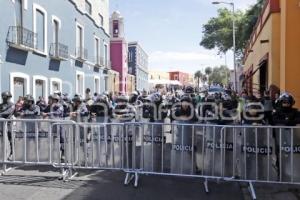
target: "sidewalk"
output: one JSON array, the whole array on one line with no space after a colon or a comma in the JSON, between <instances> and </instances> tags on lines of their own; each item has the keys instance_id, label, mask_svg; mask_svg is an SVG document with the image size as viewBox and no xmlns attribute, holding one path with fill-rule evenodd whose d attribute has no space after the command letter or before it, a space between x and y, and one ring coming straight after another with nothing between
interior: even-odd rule
<instances>
[{"instance_id":1,"label":"sidewalk","mask_svg":"<svg viewBox=\"0 0 300 200\"><path fill-rule=\"evenodd\" d=\"M32 167L25 167L27 168L18 169L11 171L7 176L0 176L0 200L58 200L62 199L73 200L121 200L213 200L250 200L251 198L246 184L231 182L222 182L218 183L214 181L209 182L210 193L206 195L203 185L203 179L154 176L140 176L139 187L135 189L132 185L124 186L123 183L125 174L119 172L97 171L80 171L78 176L71 181L65 182L57 180L58 172L53 171L53 168L42 168L38 171ZM300 187L296 186L265 184L254 184L258 200L300 200Z\"/></svg>"}]
</instances>

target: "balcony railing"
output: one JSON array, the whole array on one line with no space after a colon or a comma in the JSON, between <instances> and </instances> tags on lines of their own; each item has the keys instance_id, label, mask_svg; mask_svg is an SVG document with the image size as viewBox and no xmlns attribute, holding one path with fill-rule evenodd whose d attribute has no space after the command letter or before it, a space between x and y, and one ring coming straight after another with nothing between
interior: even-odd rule
<instances>
[{"instance_id":1,"label":"balcony railing","mask_svg":"<svg viewBox=\"0 0 300 200\"><path fill-rule=\"evenodd\" d=\"M27 50L33 50L37 45L37 33L35 33L32 31L21 26L10 26L8 31L6 41L9 46L20 49Z\"/></svg>"},{"instance_id":2,"label":"balcony railing","mask_svg":"<svg viewBox=\"0 0 300 200\"><path fill-rule=\"evenodd\" d=\"M50 46L50 51L49 51L50 53L49 54L52 59L61 60L67 60L69 57L68 50L68 46L65 45L60 43L52 43Z\"/></svg>"},{"instance_id":3,"label":"balcony railing","mask_svg":"<svg viewBox=\"0 0 300 200\"><path fill-rule=\"evenodd\" d=\"M81 60L82 61L86 61L88 57L88 50L84 48L80 47L77 47L76 50L76 55L77 59Z\"/></svg>"}]
</instances>

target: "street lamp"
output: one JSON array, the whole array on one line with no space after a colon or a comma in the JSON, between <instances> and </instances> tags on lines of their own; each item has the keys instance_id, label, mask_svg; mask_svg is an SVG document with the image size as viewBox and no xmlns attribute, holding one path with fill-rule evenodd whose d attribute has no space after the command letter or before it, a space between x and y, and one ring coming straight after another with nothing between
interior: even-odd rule
<instances>
[{"instance_id":1,"label":"street lamp","mask_svg":"<svg viewBox=\"0 0 300 200\"><path fill-rule=\"evenodd\" d=\"M233 22L233 51L234 67L234 86L236 92L237 90L237 71L236 67L237 69L236 62L236 40L235 23L235 6L233 2L232 2L215 1L211 3L215 5L222 4L226 4L232 6Z\"/></svg>"}]
</instances>

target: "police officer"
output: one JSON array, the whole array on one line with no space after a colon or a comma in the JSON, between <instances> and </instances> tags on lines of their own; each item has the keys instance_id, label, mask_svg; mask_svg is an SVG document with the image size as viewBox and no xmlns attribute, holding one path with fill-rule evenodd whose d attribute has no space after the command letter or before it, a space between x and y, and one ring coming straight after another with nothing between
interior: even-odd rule
<instances>
[{"instance_id":1,"label":"police officer","mask_svg":"<svg viewBox=\"0 0 300 200\"><path fill-rule=\"evenodd\" d=\"M17 114L17 116L21 116L19 117L26 119L31 119L38 118L40 115L40 107L36 105L34 99L32 95L26 95L24 98L24 104L20 111Z\"/></svg>"},{"instance_id":2,"label":"police officer","mask_svg":"<svg viewBox=\"0 0 300 200\"><path fill-rule=\"evenodd\" d=\"M69 117L72 106L72 102L71 102L70 98L69 98L67 93L64 93L62 96L62 103L61 101L63 108L64 112L63 114L63 118L66 119Z\"/></svg>"},{"instance_id":3,"label":"police officer","mask_svg":"<svg viewBox=\"0 0 300 200\"><path fill-rule=\"evenodd\" d=\"M285 151L286 147L290 147L292 143L295 146L291 149L295 149L299 145L300 141L297 134L292 135L292 129L289 128L285 129L275 129L276 159L276 164L278 175L281 173L282 177L282 181L291 180L291 176L292 172L290 171L291 167L291 156L293 157L294 163L298 163L300 159L299 155L295 152L292 156L291 151ZM272 120L274 125L283 126L295 126L300 123L299 111L293 107L295 103L294 97L290 93L284 92L278 98L275 103L275 111L273 114ZM298 172L293 172L294 180L299 180L300 176ZM281 159L282 165L279 165ZM296 133L297 129L293 130ZM294 137L292 142L291 137ZM279 148L282 147L282 149Z\"/></svg>"},{"instance_id":4,"label":"police officer","mask_svg":"<svg viewBox=\"0 0 300 200\"><path fill-rule=\"evenodd\" d=\"M102 95L98 95L93 104L90 108L90 112L94 120L92 121L103 122L109 122L112 113L112 109L110 106L109 101L107 97L108 96Z\"/></svg>"},{"instance_id":5,"label":"police officer","mask_svg":"<svg viewBox=\"0 0 300 200\"><path fill-rule=\"evenodd\" d=\"M51 100L49 105L50 107L50 108L49 112L45 113L43 113L43 116L52 119L56 119L58 120L63 119L64 111L63 107L60 102L61 98L58 94L55 94L51 96ZM64 135L63 135L61 127L57 126L54 126L52 131L53 131L54 134L57 133L57 128L59 128L60 142L61 159L63 162L65 158L64 154L65 150L64 146Z\"/></svg>"},{"instance_id":6,"label":"police officer","mask_svg":"<svg viewBox=\"0 0 300 200\"><path fill-rule=\"evenodd\" d=\"M12 119L15 109L15 107L13 103L11 101L12 96L10 92L8 91L6 91L1 94L3 102L0 105L0 118L8 119ZM7 126L7 134L10 145L10 150L9 159L11 158L13 151L12 146L11 129L11 123L8 123ZM0 126L0 130L3 134L3 124L1 124Z\"/></svg>"},{"instance_id":7,"label":"police officer","mask_svg":"<svg viewBox=\"0 0 300 200\"><path fill-rule=\"evenodd\" d=\"M293 107L295 103L294 97L290 94L286 92L283 92L276 101L275 104L275 111L273 114L273 124L276 125L294 126L298 124L299 122L299 113L297 109Z\"/></svg>"},{"instance_id":8,"label":"police officer","mask_svg":"<svg viewBox=\"0 0 300 200\"><path fill-rule=\"evenodd\" d=\"M89 112L86 105L83 101L83 99L80 94L75 94L73 100L72 98L73 106L73 112L70 112L70 116L74 121L81 122L87 122L88 120Z\"/></svg>"},{"instance_id":9,"label":"police officer","mask_svg":"<svg viewBox=\"0 0 300 200\"><path fill-rule=\"evenodd\" d=\"M60 97L56 94L55 94L51 96L51 100L49 104L50 108L49 112L45 113L43 113L44 118L45 117L49 117L51 119L62 119L64 111L63 112L63 107L60 103Z\"/></svg>"},{"instance_id":10,"label":"police officer","mask_svg":"<svg viewBox=\"0 0 300 200\"><path fill-rule=\"evenodd\" d=\"M115 120L120 121L132 121L135 117L136 113L136 109L131 105L129 103L129 99L128 97L124 95L121 95L116 98L116 105L114 109L113 108L113 112L112 116Z\"/></svg>"},{"instance_id":11,"label":"police officer","mask_svg":"<svg viewBox=\"0 0 300 200\"><path fill-rule=\"evenodd\" d=\"M180 100L180 106L175 108L172 115L173 117L177 118L177 120L189 121L193 121L193 122L197 121L197 118L195 110L193 105L193 101L191 97L187 95L183 95Z\"/></svg>"}]
</instances>

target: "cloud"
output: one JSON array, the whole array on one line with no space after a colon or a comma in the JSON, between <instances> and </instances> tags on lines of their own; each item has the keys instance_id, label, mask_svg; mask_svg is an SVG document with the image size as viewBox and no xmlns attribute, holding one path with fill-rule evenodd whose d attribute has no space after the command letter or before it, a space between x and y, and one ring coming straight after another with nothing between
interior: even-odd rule
<instances>
[{"instance_id":1,"label":"cloud","mask_svg":"<svg viewBox=\"0 0 300 200\"><path fill-rule=\"evenodd\" d=\"M201 61L206 60L213 59L213 56L209 54L205 53L197 52L169 52L157 51L150 54L149 59L150 62L162 62L186 61Z\"/></svg>"}]
</instances>

